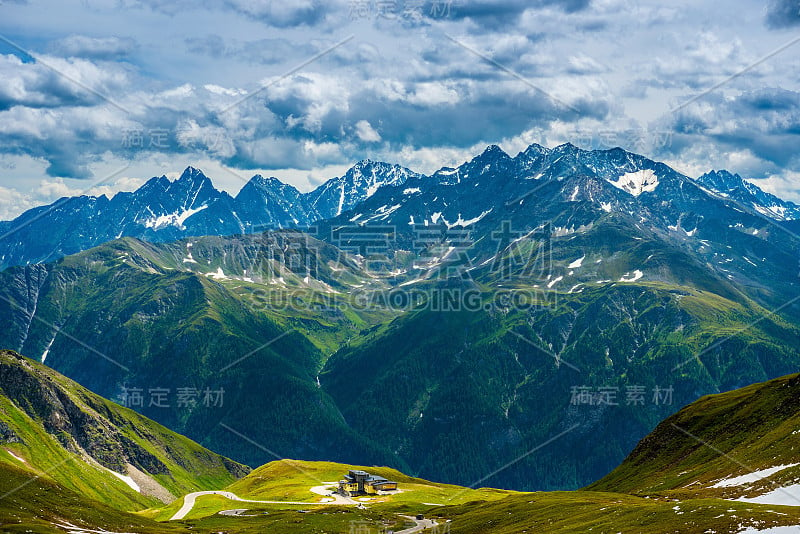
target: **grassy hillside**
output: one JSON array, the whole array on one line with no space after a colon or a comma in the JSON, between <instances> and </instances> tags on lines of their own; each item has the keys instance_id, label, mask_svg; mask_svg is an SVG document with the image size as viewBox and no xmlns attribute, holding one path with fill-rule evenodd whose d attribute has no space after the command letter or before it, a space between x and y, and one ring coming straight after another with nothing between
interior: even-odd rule
<instances>
[{"instance_id":1,"label":"grassy hillside","mask_svg":"<svg viewBox=\"0 0 800 534\"><path fill-rule=\"evenodd\" d=\"M796 405L800 395L800 375L795 374L729 392L703 397L662 422L654 431L641 441L625 461L607 476L590 486L592 490L618 491L637 494L658 492L679 495L734 497L753 497L791 485L800 477L800 469L795 465L800 459L800 411ZM750 482L714 488L715 484L723 480L781 466L793 466L769 474L754 476ZM783 495L791 501L791 491Z\"/></svg>"},{"instance_id":2,"label":"grassy hillside","mask_svg":"<svg viewBox=\"0 0 800 534\"><path fill-rule=\"evenodd\" d=\"M188 492L225 486L247 473L249 469L214 453L131 410L102 398L45 366L8 351L0 351L0 464L52 481L62 487L120 510L138 510L162 502L170 502ZM137 491L113 473L132 478L142 492Z\"/></svg>"},{"instance_id":3,"label":"grassy hillside","mask_svg":"<svg viewBox=\"0 0 800 534\"><path fill-rule=\"evenodd\" d=\"M609 473L662 418L704 394L723 391L796 371L800 365L800 329L739 293L735 282L705 269L698 259L625 221L606 219L583 230L569 223L553 234L548 265L535 266L542 242L523 238L496 255L515 268L504 274L493 267L494 244L486 235L478 240L474 270L454 276L449 261L436 256L426 268L400 264L395 277L368 271L364 260L297 232L273 232L261 236L209 237L155 245L131 239L119 240L51 264L16 268L0 273L0 345L47 357L46 364L108 398L123 402L126 388L139 388L146 397L135 410L235 460L256 466L280 457L387 465L418 476L465 485L492 485L523 490L579 488ZM428 301L404 310L352 305L360 296L382 297L413 290ZM176 397L179 389L224 392L224 403L179 405ZM170 407L151 406L149 389L168 389ZM455 296L458 305L476 296L477 308L451 310L444 305L447 296ZM528 306L509 303L518 294L541 299ZM598 391L614 392L613 402L599 402ZM632 403L627 395L636 389L641 393ZM498 472L508 461L522 456L521 460ZM630 282L640 268L646 274Z\"/></svg>"},{"instance_id":4,"label":"grassy hillside","mask_svg":"<svg viewBox=\"0 0 800 534\"><path fill-rule=\"evenodd\" d=\"M656 493L639 495L602 491L588 491L524 493L482 488L476 490L417 479L388 468L355 466L330 463L284 460L263 466L227 488L243 498L309 502L307 506L249 503L228 500L218 495L200 497L188 518L180 523L202 532L211 529L234 533L289 532L346 533L360 527L375 532L393 528L397 530L409 524L401 517L422 514L437 521L441 531L473 533L514 534L527 532L570 533L595 531L621 533L738 532L749 527L763 529L772 527L800 525L800 507L745 503L710 497L686 497ZM309 491L310 487L336 480L348 469L359 468L399 481L402 493L365 500L366 509L343 506L316 506L320 498ZM179 508L178 502L164 509L148 511L147 516L165 520ZM225 517L218 512L235 508L243 510L241 517Z\"/></svg>"},{"instance_id":5,"label":"grassy hillside","mask_svg":"<svg viewBox=\"0 0 800 534\"><path fill-rule=\"evenodd\" d=\"M640 497L615 493L579 491L524 494L489 503L471 503L451 508L433 511L431 515L441 515L451 520L451 532L471 534L515 534L527 532L567 533L600 532L627 534L663 534L681 532L740 532L750 527L760 530L781 526L800 528L800 511L797 507L752 504L713 499L678 500L659 497Z\"/></svg>"},{"instance_id":6,"label":"grassy hillside","mask_svg":"<svg viewBox=\"0 0 800 534\"><path fill-rule=\"evenodd\" d=\"M373 466L358 466L328 462L318 462L287 459L268 463L224 489L244 499L270 501L307 502L310 509L317 509L314 504L324 502L320 496L311 492L311 488L318 486L331 487L351 469L361 469L400 483L401 492L391 495L366 497L363 501L372 510L384 513L417 513L430 510L441 505L452 505L479 500L488 502L512 495L517 492L489 488L471 489L414 478L392 468ZM199 496L196 506L188 518L197 520L211 516L222 510L237 508L252 510L299 509L297 505L247 503L232 501L218 495ZM160 520L168 520L181 506L183 502L177 501L168 506L144 512L146 516ZM338 506L338 510L348 510L347 506Z\"/></svg>"},{"instance_id":7,"label":"grassy hillside","mask_svg":"<svg viewBox=\"0 0 800 534\"><path fill-rule=\"evenodd\" d=\"M572 533L593 531L622 533L737 532L750 528L766 529L771 527L800 525L800 507L738 502L711 497L689 496L662 492L634 495L604 491L590 491L522 493L482 488L478 490L420 480L388 468L290 460L282 460L263 466L225 488L246 499L308 502L303 506L292 504L267 504L233 501L218 495L200 496L187 518L180 521L168 521L183 502L178 501L164 508L155 508L133 516L89 500L46 479L31 479L31 473L0 463L0 492L7 494L0 498L0 528L5 532L62 532L53 525L67 523L117 532L178 532L246 534L253 533L337 533L397 530L414 525L403 517L423 514L439 523L440 531L472 533L513 534L524 532ZM311 487L337 480L348 469L361 468L400 482L401 493L364 499L365 507L320 505L321 497L310 492ZM241 516L222 515L218 512L241 509ZM658 467L649 465L642 472L655 471ZM635 477L636 471L629 471L627 475Z\"/></svg>"},{"instance_id":8,"label":"grassy hillside","mask_svg":"<svg viewBox=\"0 0 800 534\"><path fill-rule=\"evenodd\" d=\"M452 485L437 483L409 476L395 469L377 466L358 466L328 462L314 462L291 460L282 460L267 464L255 470L243 478L231 484L228 488L238 495L255 499L274 500L304 498L309 496L307 488L329 482L336 482L351 469L364 470L397 482L401 485L403 492L391 498L391 503L418 502L427 502L442 503L451 501L453 496L457 495L454 504L480 498L486 500L504 497L515 492L502 490L486 489L474 490Z\"/></svg>"},{"instance_id":9,"label":"grassy hillside","mask_svg":"<svg viewBox=\"0 0 800 534\"><path fill-rule=\"evenodd\" d=\"M164 534L187 532L184 526L159 523L134 514L121 511L68 489L45 477L32 478L30 470L22 469L0 462L0 532L9 533L32 533L41 534L62 533L66 530L55 525L71 525L96 529L101 528L111 532L136 532L142 534Z\"/></svg>"}]
</instances>

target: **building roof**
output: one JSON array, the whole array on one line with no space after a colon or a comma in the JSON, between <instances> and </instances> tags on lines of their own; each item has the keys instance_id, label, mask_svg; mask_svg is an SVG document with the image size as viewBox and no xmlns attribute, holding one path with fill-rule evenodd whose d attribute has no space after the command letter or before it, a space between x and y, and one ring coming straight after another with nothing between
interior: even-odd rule
<instances>
[{"instance_id":1,"label":"building roof","mask_svg":"<svg viewBox=\"0 0 800 534\"><path fill-rule=\"evenodd\" d=\"M397 484L397 482L391 481L379 475L373 475L361 470L350 470L348 474L344 476L340 483L355 483L356 477L360 478L363 477L365 483L372 485L391 484Z\"/></svg>"}]
</instances>

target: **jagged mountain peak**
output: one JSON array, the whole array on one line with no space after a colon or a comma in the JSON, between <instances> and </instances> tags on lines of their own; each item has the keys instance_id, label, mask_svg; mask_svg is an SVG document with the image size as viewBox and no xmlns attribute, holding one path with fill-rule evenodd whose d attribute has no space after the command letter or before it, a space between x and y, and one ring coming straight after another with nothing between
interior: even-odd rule
<instances>
[{"instance_id":1,"label":"jagged mountain peak","mask_svg":"<svg viewBox=\"0 0 800 534\"><path fill-rule=\"evenodd\" d=\"M256 174L247 182L240 192L250 187L277 189L291 188L296 189L292 186L283 182L274 176L266 177L260 174Z\"/></svg>"},{"instance_id":2,"label":"jagged mountain peak","mask_svg":"<svg viewBox=\"0 0 800 534\"><path fill-rule=\"evenodd\" d=\"M486 147L483 152L460 166L459 168L467 168L471 166L492 164L496 162L504 162L511 161L512 157L504 151L500 146L492 144Z\"/></svg>"},{"instance_id":3,"label":"jagged mountain peak","mask_svg":"<svg viewBox=\"0 0 800 534\"><path fill-rule=\"evenodd\" d=\"M158 198L177 195L187 192L198 192L203 189L205 189L212 193L217 191L212 182L202 171L191 166L186 168L180 176L174 181L163 175L159 177L154 177L150 179L142 186L132 193L134 198L137 198L144 202Z\"/></svg>"},{"instance_id":4,"label":"jagged mountain peak","mask_svg":"<svg viewBox=\"0 0 800 534\"><path fill-rule=\"evenodd\" d=\"M500 157L509 157L507 153L498 145L492 144L487 146L479 157L490 155Z\"/></svg>"},{"instance_id":5,"label":"jagged mountain peak","mask_svg":"<svg viewBox=\"0 0 800 534\"><path fill-rule=\"evenodd\" d=\"M781 220L793 220L800 219L800 206L792 202L783 200L776 196L763 190L756 185L743 178L738 174L723 169L721 170L713 170L699 177L695 180L704 187L721 196L728 198L752 208L763 215Z\"/></svg>"},{"instance_id":6,"label":"jagged mountain peak","mask_svg":"<svg viewBox=\"0 0 800 534\"><path fill-rule=\"evenodd\" d=\"M134 191L134 193L138 193L141 191L148 191L157 190L166 191L172 183L166 175L162 175L160 176L155 176L146 181L138 190Z\"/></svg>"},{"instance_id":7,"label":"jagged mountain peak","mask_svg":"<svg viewBox=\"0 0 800 534\"><path fill-rule=\"evenodd\" d=\"M198 177L205 177L204 173L199 169L192 166L187 166L183 172L179 179L183 180L184 179L190 179Z\"/></svg>"},{"instance_id":8,"label":"jagged mountain peak","mask_svg":"<svg viewBox=\"0 0 800 534\"><path fill-rule=\"evenodd\" d=\"M380 166L390 167L393 165L388 163L370 159L371 158L366 158L357 162L350 168L348 172L354 170L363 169L375 166L381 167Z\"/></svg>"},{"instance_id":9,"label":"jagged mountain peak","mask_svg":"<svg viewBox=\"0 0 800 534\"><path fill-rule=\"evenodd\" d=\"M540 156L545 155L549 153L550 149L537 143L532 143L523 151L519 154L531 157L536 157Z\"/></svg>"},{"instance_id":10,"label":"jagged mountain peak","mask_svg":"<svg viewBox=\"0 0 800 534\"><path fill-rule=\"evenodd\" d=\"M580 153L584 151L575 145L569 142L567 142L557 146L550 151L554 154L560 155L569 154L575 154Z\"/></svg>"},{"instance_id":11,"label":"jagged mountain peak","mask_svg":"<svg viewBox=\"0 0 800 534\"><path fill-rule=\"evenodd\" d=\"M315 212L320 220L337 216L374 195L381 187L402 185L410 178L419 178L421 175L397 164L392 164L368 159L364 159L354 165L343 175L332 179L322 184L318 188L304 196L308 203L309 209Z\"/></svg>"},{"instance_id":12,"label":"jagged mountain peak","mask_svg":"<svg viewBox=\"0 0 800 534\"><path fill-rule=\"evenodd\" d=\"M747 182L737 173L732 173L724 169L719 170L712 170L699 177L697 181L706 186L710 187L719 192L730 191L741 188L752 190L747 186L756 187Z\"/></svg>"},{"instance_id":13,"label":"jagged mountain peak","mask_svg":"<svg viewBox=\"0 0 800 534\"><path fill-rule=\"evenodd\" d=\"M340 179L352 177L355 175L365 175L368 173L373 176L375 176L381 172L393 171L408 175L417 174L397 164L393 164L381 161L373 160L368 158L359 161L351 167L348 170Z\"/></svg>"},{"instance_id":14,"label":"jagged mountain peak","mask_svg":"<svg viewBox=\"0 0 800 534\"><path fill-rule=\"evenodd\" d=\"M193 186L209 186L214 188L213 183L210 178L205 175L202 170L189 166L183 171L183 172L178 179L171 183L176 184L185 184Z\"/></svg>"},{"instance_id":15,"label":"jagged mountain peak","mask_svg":"<svg viewBox=\"0 0 800 534\"><path fill-rule=\"evenodd\" d=\"M548 195L558 188L557 198L571 202L589 201L606 211L641 212L641 217L652 219L657 211L666 227L673 227L684 212L697 211L699 204L687 202L683 187L688 182L711 193L778 221L800 219L800 206L766 193L737 174L717 169L693 181L665 165L618 147L606 150L583 150L568 142L551 149L534 142L513 158L494 143L458 166L442 168L428 178L399 165L365 158L307 194L273 177L255 174L234 198L215 188L212 181L199 169L189 165L175 181L163 176L151 178L139 190L117 194L110 200L103 197L72 198L50 207L39 207L20 216L20 222L36 217L36 222L0 242L0 267L47 261L125 236L161 241L199 235L229 235L269 228L304 227L341 215L374 197L374 203L360 209L365 221L372 214L378 221L390 220L403 225L420 220L475 221L489 213L498 217L501 203L523 211L536 208L533 198L544 198L545 191L538 189L535 197L529 192L535 188L547 188ZM458 186L447 192L439 190L439 186ZM699 196L691 202L702 202Z\"/></svg>"}]
</instances>

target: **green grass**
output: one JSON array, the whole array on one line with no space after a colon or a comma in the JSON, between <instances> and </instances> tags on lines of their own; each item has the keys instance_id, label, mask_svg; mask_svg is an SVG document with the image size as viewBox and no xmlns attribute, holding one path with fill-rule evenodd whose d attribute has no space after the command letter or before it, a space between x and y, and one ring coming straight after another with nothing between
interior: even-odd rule
<instances>
[{"instance_id":1,"label":"green grass","mask_svg":"<svg viewBox=\"0 0 800 534\"><path fill-rule=\"evenodd\" d=\"M641 442L624 462L607 476L588 488L637 493L666 492L686 496L700 496L735 497L765 492L777 486L789 484L800 474L800 469L792 468L784 470L749 488L737 487L713 489L709 487L717 480L780 465L795 463L797 459L796 451L800 450L800 434L795 433L800 426L800 416L795 403L800 394L800 375L791 375L729 392L703 397L663 422Z\"/></svg>"},{"instance_id":2,"label":"green grass","mask_svg":"<svg viewBox=\"0 0 800 534\"><path fill-rule=\"evenodd\" d=\"M394 513L372 509L360 510L351 507L346 509L341 508L337 509L329 508L318 510L309 510L306 514L295 510L258 510L250 512L258 515L254 517L227 517L216 515L188 523L193 531L208 532L227 532L233 534L260 534L269 533L292 534L323 534L359 532L357 528L368 528L371 533L383 532L387 529L399 531L406 523Z\"/></svg>"},{"instance_id":3,"label":"green grass","mask_svg":"<svg viewBox=\"0 0 800 534\"><path fill-rule=\"evenodd\" d=\"M538 493L514 496L490 503L471 503L451 508L435 510L432 514L452 519L452 532L471 534L490 532L494 534L547 533L569 533L600 532L640 534L645 532L649 534L684 532L737 532L747 525L761 528L800 524L800 509L793 507L749 504L712 499L697 499L681 501L656 497L647 498L611 493L578 491Z\"/></svg>"},{"instance_id":4,"label":"green grass","mask_svg":"<svg viewBox=\"0 0 800 534\"><path fill-rule=\"evenodd\" d=\"M210 529L233 533L268 532L291 532L346 533L361 525L376 532L380 528L401 528L403 521L399 516L421 514L436 519L442 525L449 521L451 532L483 534L489 532L493 534L605 532L621 533L718 532L736 532L748 526L760 528L800 524L800 507L752 504L705 497L680 496L668 492L638 495L599 491L547 492L522 493L488 489L468 490L454 486L437 484L406 476L393 470L360 466L369 471L401 481L400 486L406 492L370 502L367 510L333 506L313 507L270 505L237 502L214 496L199 498L194 511L181 523L201 532ZM280 461L264 466L229 488L243 497L271 499L309 497L308 487L332 479L347 469L360 467L321 462ZM217 512L230 509L245 509L244 515L252 517L223 517ZM171 506L168 511L172 515L177 507Z\"/></svg>"},{"instance_id":5,"label":"green grass","mask_svg":"<svg viewBox=\"0 0 800 534\"><path fill-rule=\"evenodd\" d=\"M103 502L118 509L132 511L157 505L160 501L155 498L139 494L94 461L88 461L85 455L91 455L117 472L126 473L125 462L141 462L139 468L150 476L176 497L188 492L225 486L247 472L246 468L211 452L192 441L130 410L100 397L43 365L9 352L0 352L0 372L10 381L0 385L0 420L15 436L15 442L0 446L0 463L37 474L88 498ZM82 446L91 448L84 452L78 449ZM8 451L25 461L15 459Z\"/></svg>"},{"instance_id":6,"label":"green grass","mask_svg":"<svg viewBox=\"0 0 800 534\"><path fill-rule=\"evenodd\" d=\"M312 504L321 502L321 497L311 492L310 487L322 485L326 482L336 482L351 469L361 469L397 482L402 491L389 495L371 497L366 503L370 508L386 512L405 513L417 513L443 504L452 505L478 500L491 501L506 497L516 492L486 488L472 489L452 485L436 483L408 476L394 469L374 466L357 466L326 462L315 462L292 460L281 460L264 465L242 479L225 488L243 499L279 501L309 502L309 508L315 510L320 506ZM303 507L298 505L263 504L232 501L216 495L200 496L188 519L210 516L227 509L243 509L269 511L287 508L295 510ZM169 519L182 506L182 499L165 507L141 512L147 517L159 520Z\"/></svg>"},{"instance_id":7,"label":"green grass","mask_svg":"<svg viewBox=\"0 0 800 534\"><path fill-rule=\"evenodd\" d=\"M37 478L29 471L20 469L0 462L0 532L9 533L51 533L64 531L53 526L54 523L70 523L74 525L105 529L114 532L136 532L142 534L165 534L186 532L184 525L158 523L136 515L124 512L93 500L44 478Z\"/></svg>"},{"instance_id":8,"label":"green grass","mask_svg":"<svg viewBox=\"0 0 800 534\"><path fill-rule=\"evenodd\" d=\"M402 529L405 522L399 515L423 514L459 533L491 534L606 532L655 534L673 532L735 532L749 526L760 528L800 524L800 507L751 504L714 498L683 495L667 492L633 495L602 491L545 492L523 493L488 489L472 490L420 480L387 468L285 460L265 465L227 488L244 498L269 499L318 499L308 491L311 486L334 480L349 469L360 468L398 481L405 492L369 502L366 510L340 506L269 505L231 501L219 496L205 496L198 499L194 509L186 519L175 522L166 521L180 506L180 501L159 510L149 510L133 516L115 511L44 480L31 480L29 474L0 465L1 492L12 484L27 485L7 499L0 499L0 517L8 517L0 525L8 532L52 532L48 526L56 517L74 523L122 532L179 532L247 534L252 533L344 533L366 529ZM218 512L232 509L246 509L241 517L220 516ZM48 508L57 509L57 513L42 512Z\"/></svg>"}]
</instances>

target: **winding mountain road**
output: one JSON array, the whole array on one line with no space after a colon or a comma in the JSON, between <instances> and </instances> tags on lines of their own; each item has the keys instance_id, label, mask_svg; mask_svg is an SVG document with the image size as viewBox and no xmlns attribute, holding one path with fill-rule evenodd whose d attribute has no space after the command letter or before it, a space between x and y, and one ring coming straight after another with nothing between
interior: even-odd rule
<instances>
[{"instance_id":1,"label":"winding mountain road","mask_svg":"<svg viewBox=\"0 0 800 534\"><path fill-rule=\"evenodd\" d=\"M413 527L396 532L395 534L414 534L422 531L428 528L431 528L437 525L436 521L429 519L425 519L419 520L412 516L400 516L406 519L415 523L415 526Z\"/></svg>"},{"instance_id":2,"label":"winding mountain road","mask_svg":"<svg viewBox=\"0 0 800 534\"><path fill-rule=\"evenodd\" d=\"M220 495L232 501L263 504L299 505L306 506L325 506L336 505L355 506L359 504L351 499L334 493L325 486L316 486L311 488L310 492L330 499L325 502L278 501L253 500L243 499L228 491L203 491L191 493L186 495L182 506L169 520L183 520L192 510L196 502L197 498L206 495Z\"/></svg>"},{"instance_id":3,"label":"winding mountain road","mask_svg":"<svg viewBox=\"0 0 800 534\"><path fill-rule=\"evenodd\" d=\"M356 506L361 504L348 497L344 497L335 493L330 489L330 485L322 485L309 488L312 493L326 498L325 502L277 501L268 501L243 499L228 491L203 491L186 494L182 507L169 520L182 520L192 511L198 497L206 495L220 495L232 501L265 504L299 505L304 506L328 506L333 505ZM395 534L415 534L437 525L436 521L429 519L417 519L413 516L400 515L405 519L415 524L414 526L397 532ZM240 516L248 510L240 509L226 510L220 513L231 516Z\"/></svg>"}]
</instances>

